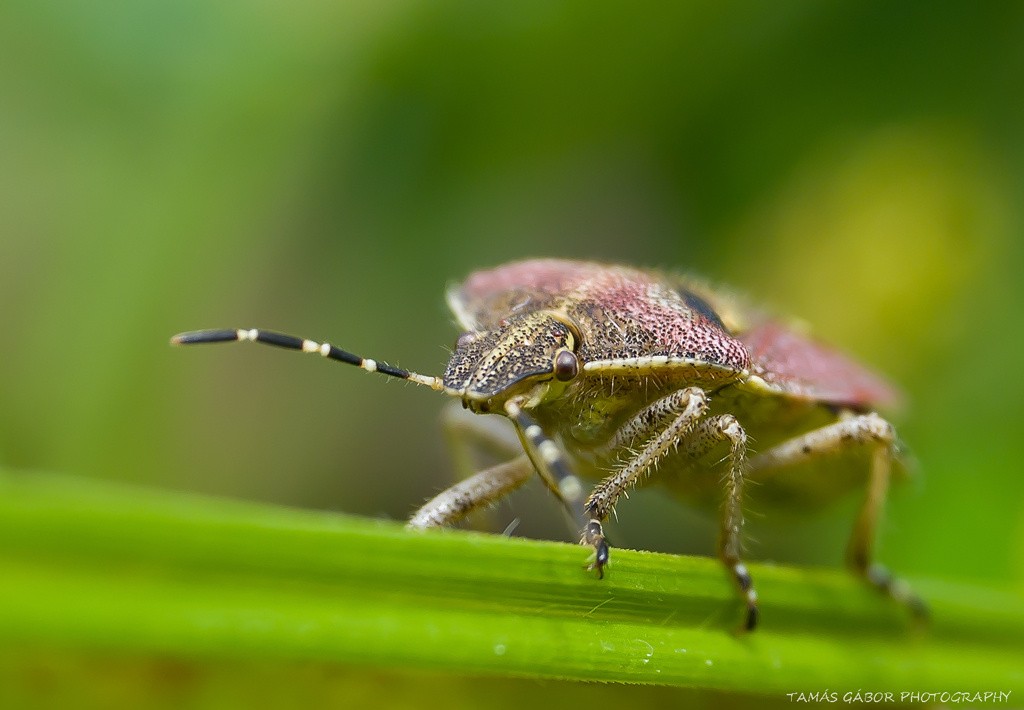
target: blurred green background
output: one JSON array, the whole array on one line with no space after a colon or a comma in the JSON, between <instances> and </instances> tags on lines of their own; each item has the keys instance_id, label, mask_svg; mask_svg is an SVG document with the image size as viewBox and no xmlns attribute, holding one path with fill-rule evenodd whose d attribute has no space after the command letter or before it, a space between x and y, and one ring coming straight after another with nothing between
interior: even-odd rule
<instances>
[{"instance_id":1,"label":"blurred green background","mask_svg":"<svg viewBox=\"0 0 1024 710\"><path fill-rule=\"evenodd\" d=\"M896 420L922 475L892 496L882 534L880 556L900 572L1020 585L1024 574L1024 478L1021 474L1024 168L1024 5L1015 2L645 3L523 2L500 7L472 2L260 3L213 0L53 3L10 0L0 13L0 464L401 519L453 479L437 423L442 396L311 358L249 346L171 349L170 334L200 327L264 327L333 342L363 355L432 374L441 372L457 332L442 300L445 286L476 269L531 256L570 256L696 272L808 321L815 330L901 383L909 406ZM710 555L716 528L654 490L620 507L619 544ZM847 505L783 526L754 515L751 557L838 565L855 501ZM520 517L518 533L567 538L560 519L535 485L478 522L498 530Z\"/></svg>"}]
</instances>

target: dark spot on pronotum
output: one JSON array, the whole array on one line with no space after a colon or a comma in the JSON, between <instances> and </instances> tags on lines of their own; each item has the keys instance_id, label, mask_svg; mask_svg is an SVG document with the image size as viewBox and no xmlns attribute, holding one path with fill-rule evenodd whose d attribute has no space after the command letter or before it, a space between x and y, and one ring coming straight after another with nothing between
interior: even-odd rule
<instances>
[{"instance_id":1,"label":"dark spot on pronotum","mask_svg":"<svg viewBox=\"0 0 1024 710\"><path fill-rule=\"evenodd\" d=\"M810 454L812 450L811 446L807 444L803 444L802 450L803 454Z\"/></svg>"},{"instance_id":2,"label":"dark spot on pronotum","mask_svg":"<svg viewBox=\"0 0 1024 710\"><path fill-rule=\"evenodd\" d=\"M723 331L728 332L720 318L714 310L702 299L685 289L679 289L679 294L689 308L716 325Z\"/></svg>"}]
</instances>

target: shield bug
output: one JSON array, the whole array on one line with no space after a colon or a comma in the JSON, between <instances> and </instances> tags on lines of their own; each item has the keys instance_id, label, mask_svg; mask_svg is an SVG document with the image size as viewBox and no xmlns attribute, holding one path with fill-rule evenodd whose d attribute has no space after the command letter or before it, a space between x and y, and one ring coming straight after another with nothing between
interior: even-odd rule
<instances>
[{"instance_id":1,"label":"shield bug","mask_svg":"<svg viewBox=\"0 0 1024 710\"><path fill-rule=\"evenodd\" d=\"M535 472L579 520L583 544L594 549L592 568L601 576L611 556L602 525L627 489L653 478L685 498L720 507L719 556L735 582L746 609L744 628L753 630L758 620L758 600L750 574L741 559L745 483L753 482L759 509L796 504L819 505L859 484L867 487L848 547L848 562L855 573L922 616L926 605L872 559L875 528L898 452L893 427L873 410L896 401L896 391L876 375L791 325L743 305L738 299L690 279L621 266L559 260L531 260L477 272L448 292L449 304L463 330L442 377L426 376L352 354L332 345L261 330L217 330L183 333L172 338L174 345L246 340L312 353L433 388L459 401L444 417L457 461L465 469L473 446L503 453L504 462L469 476L426 503L408 521L413 529L446 525L514 490ZM511 421L511 431L499 427L478 414L494 414ZM580 476L600 481L584 500Z\"/></svg>"}]
</instances>

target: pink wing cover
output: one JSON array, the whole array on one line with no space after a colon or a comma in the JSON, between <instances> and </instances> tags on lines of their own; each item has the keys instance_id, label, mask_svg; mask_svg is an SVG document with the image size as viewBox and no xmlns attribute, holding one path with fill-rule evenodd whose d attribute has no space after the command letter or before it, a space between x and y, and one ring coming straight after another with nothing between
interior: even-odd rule
<instances>
[{"instance_id":1,"label":"pink wing cover","mask_svg":"<svg viewBox=\"0 0 1024 710\"><path fill-rule=\"evenodd\" d=\"M901 394L881 378L837 351L776 321L765 321L738 336L749 352L753 362L753 372L772 385L792 396L862 409L877 405L896 408L900 403Z\"/></svg>"}]
</instances>

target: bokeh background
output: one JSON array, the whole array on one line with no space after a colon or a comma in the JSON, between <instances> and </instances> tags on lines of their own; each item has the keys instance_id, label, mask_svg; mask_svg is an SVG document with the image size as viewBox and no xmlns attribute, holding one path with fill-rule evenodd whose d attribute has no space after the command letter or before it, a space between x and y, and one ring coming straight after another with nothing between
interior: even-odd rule
<instances>
[{"instance_id":1,"label":"bokeh background","mask_svg":"<svg viewBox=\"0 0 1024 710\"><path fill-rule=\"evenodd\" d=\"M212 0L53 3L8 0L0 15L0 464L398 519L453 480L437 423L442 396L311 357L249 346L171 349L170 334L200 327L264 327L315 338L421 372L440 373L457 332L442 300L445 287L476 269L531 256L568 256L696 272L791 314L902 385L909 405L895 420L918 463L916 479L893 494L882 533L880 556L901 572L1019 586L1024 575L1024 477L1021 463L1024 321L1024 5L1013 2L652 3L524 2L502 6L465 1L260 3ZM839 564L855 501L795 521L755 520L751 556L807 564ZM654 490L619 507L621 545L710 554L715 526ZM499 530L518 517L518 533L568 538L550 502L535 485L474 524Z\"/></svg>"}]
</instances>

